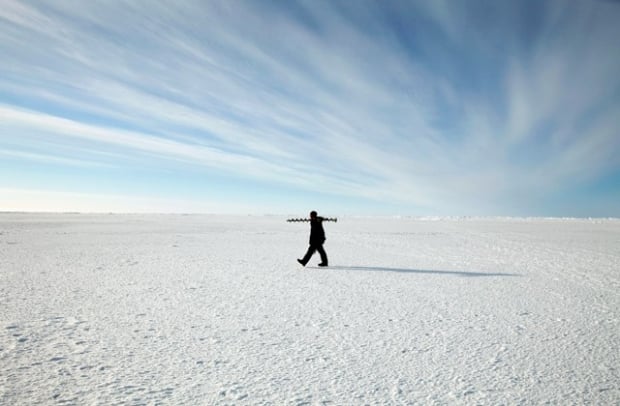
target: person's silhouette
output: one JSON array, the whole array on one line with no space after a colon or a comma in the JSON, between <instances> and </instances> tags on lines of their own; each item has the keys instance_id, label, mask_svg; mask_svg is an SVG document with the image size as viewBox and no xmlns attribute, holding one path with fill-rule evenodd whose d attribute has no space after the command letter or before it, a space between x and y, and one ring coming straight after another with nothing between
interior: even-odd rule
<instances>
[{"instance_id":1,"label":"person's silhouette","mask_svg":"<svg viewBox=\"0 0 620 406\"><path fill-rule=\"evenodd\" d=\"M309 247L305 255L302 259L296 259L302 266L306 265L316 250L318 251L321 257L321 263L318 265L322 267L328 266L328 260L327 255L323 247L323 245L326 239L322 223L326 219L318 216L316 211L312 211L310 214L310 223L311 229L309 241Z\"/></svg>"}]
</instances>

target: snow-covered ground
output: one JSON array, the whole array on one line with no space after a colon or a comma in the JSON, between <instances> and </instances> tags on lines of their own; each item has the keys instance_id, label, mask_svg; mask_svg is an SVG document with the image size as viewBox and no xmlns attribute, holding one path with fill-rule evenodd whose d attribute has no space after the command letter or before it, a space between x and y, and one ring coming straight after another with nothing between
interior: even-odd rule
<instances>
[{"instance_id":1,"label":"snow-covered ground","mask_svg":"<svg viewBox=\"0 0 620 406\"><path fill-rule=\"evenodd\" d=\"M325 223L330 268L317 268L318 254L305 269L295 262L307 250L308 223L286 223L283 217L235 217L200 215L137 215L0 214L0 405L64 404L437 404L620 404L620 220L339 218L338 223Z\"/></svg>"}]
</instances>

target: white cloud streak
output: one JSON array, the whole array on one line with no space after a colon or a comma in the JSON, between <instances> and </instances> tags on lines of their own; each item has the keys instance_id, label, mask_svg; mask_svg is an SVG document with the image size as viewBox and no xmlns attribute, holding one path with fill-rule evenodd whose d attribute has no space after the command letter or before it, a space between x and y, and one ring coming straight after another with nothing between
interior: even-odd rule
<instances>
[{"instance_id":1,"label":"white cloud streak","mask_svg":"<svg viewBox=\"0 0 620 406\"><path fill-rule=\"evenodd\" d=\"M169 212L184 213L220 213L232 210L250 214L265 214L266 207L262 207L242 202L236 203L213 201L198 201L186 199L179 199L160 197L138 197L130 195L112 194L81 193L53 190L31 189L0 188L0 211L37 212L73 212L96 213L106 212L135 213L165 213Z\"/></svg>"}]
</instances>

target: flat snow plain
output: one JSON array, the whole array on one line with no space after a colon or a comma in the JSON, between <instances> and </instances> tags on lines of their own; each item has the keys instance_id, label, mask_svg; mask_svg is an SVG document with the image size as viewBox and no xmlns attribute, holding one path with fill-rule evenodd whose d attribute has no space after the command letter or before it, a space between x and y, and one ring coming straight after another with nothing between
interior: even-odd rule
<instances>
[{"instance_id":1,"label":"flat snow plain","mask_svg":"<svg viewBox=\"0 0 620 406\"><path fill-rule=\"evenodd\" d=\"M268 216L26 214L0 213L0 405L68 404L333 404L337 405L466 404L620 404L620 220L347 218L325 225L330 268L317 268L318 254L305 269L295 262L307 250L308 223L286 223L284 217Z\"/></svg>"}]
</instances>

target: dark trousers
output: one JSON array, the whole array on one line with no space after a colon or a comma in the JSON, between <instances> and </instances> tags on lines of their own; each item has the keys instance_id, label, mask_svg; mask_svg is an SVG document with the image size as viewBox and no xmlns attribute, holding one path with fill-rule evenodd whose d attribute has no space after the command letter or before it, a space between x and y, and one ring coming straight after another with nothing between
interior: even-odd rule
<instances>
[{"instance_id":1,"label":"dark trousers","mask_svg":"<svg viewBox=\"0 0 620 406\"><path fill-rule=\"evenodd\" d=\"M318 251L321 257L321 263L327 265L328 261L327 256L322 244L311 244L309 247L307 252L301 261L302 261L304 265L307 264L307 263L315 252L316 251Z\"/></svg>"}]
</instances>

